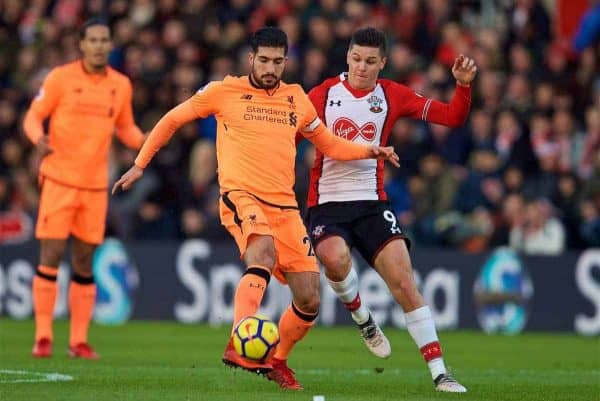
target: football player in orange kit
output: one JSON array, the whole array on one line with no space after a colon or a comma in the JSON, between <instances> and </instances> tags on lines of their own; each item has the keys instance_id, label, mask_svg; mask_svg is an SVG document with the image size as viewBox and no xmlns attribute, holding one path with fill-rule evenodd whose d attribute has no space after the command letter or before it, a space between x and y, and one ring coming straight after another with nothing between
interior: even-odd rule
<instances>
[{"instance_id":1,"label":"football player in orange kit","mask_svg":"<svg viewBox=\"0 0 600 401\"><path fill-rule=\"evenodd\" d=\"M134 122L131 104L132 98L132 87L128 78L108 66L108 56L112 46L110 29L106 22L93 18L83 25L80 32L80 48L83 54L82 59L54 68L48 75L26 114L23 125L25 133L35 145L42 158L39 175L41 195L35 236L40 240L40 263L32 283L35 321L35 342L32 353L34 357L48 357L52 355L53 336L52 323L57 290L56 279L59 265L65 250L68 238L72 236L72 275L69 290L69 304L71 324L68 355L75 358L98 359L98 355L88 343L88 330L95 304L96 292L92 269L92 259L95 248L103 241L108 200L108 155L115 130L120 140L130 148L140 149L145 137ZM50 117L48 134L44 134L43 121Z\"/></svg>"},{"instance_id":2,"label":"football player in orange kit","mask_svg":"<svg viewBox=\"0 0 600 401\"><path fill-rule=\"evenodd\" d=\"M214 81L201 88L196 94L167 113L153 129L130 170L115 183L113 193L118 189L127 190L139 178L154 155L170 138L179 127L187 122L214 114L217 120L217 148L218 172L221 195L220 206L221 222L235 239L247 268L237 287L234 299L234 325L244 317L256 314L272 273L280 282L288 284L292 292L293 302L282 315L279 324L281 340L272 358L267 361L250 361L237 354L229 340L222 359L225 364L264 374L283 388L297 390L302 388L287 365L287 358L294 345L306 335L316 319L320 302L318 265L299 212L294 192L295 135L298 131L324 153L335 159L349 160L371 158L388 160L398 167L398 157L391 147L368 146L355 144L335 136L320 120L314 107L300 86L281 82L288 47L286 34L278 28L267 27L257 31L251 38L249 58L252 73L248 76L236 77L227 76L223 81Z\"/></svg>"}]
</instances>

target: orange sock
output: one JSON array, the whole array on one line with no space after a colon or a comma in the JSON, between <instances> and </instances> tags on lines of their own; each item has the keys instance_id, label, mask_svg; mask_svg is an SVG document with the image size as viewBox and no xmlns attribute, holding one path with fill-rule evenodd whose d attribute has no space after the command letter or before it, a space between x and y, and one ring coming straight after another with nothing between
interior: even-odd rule
<instances>
[{"instance_id":1,"label":"orange sock","mask_svg":"<svg viewBox=\"0 0 600 401\"><path fill-rule=\"evenodd\" d=\"M57 285L56 280L58 268L49 266L39 265L33 279L32 286L34 308L35 326L35 340L37 341L43 338L47 338L53 341L53 332L52 327L54 310L57 294Z\"/></svg>"},{"instance_id":2,"label":"orange sock","mask_svg":"<svg viewBox=\"0 0 600 401\"><path fill-rule=\"evenodd\" d=\"M292 303L281 316L279 323L280 341L275 352L274 357L281 360L286 360L294 345L303 338L314 324L317 314L309 314L300 310Z\"/></svg>"},{"instance_id":3,"label":"orange sock","mask_svg":"<svg viewBox=\"0 0 600 401\"><path fill-rule=\"evenodd\" d=\"M265 291L270 280L270 270L265 267L257 265L253 265L248 267L238 284L235 294L234 301L234 318L232 332L236 325L242 318L256 314L259 308Z\"/></svg>"},{"instance_id":4,"label":"orange sock","mask_svg":"<svg viewBox=\"0 0 600 401\"><path fill-rule=\"evenodd\" d=\"M94 284L93 277L85 277L73 275L69 290L69 304L71 324L70 329L70 336L69 345L74 346L80 343L87 343L88 331L89 325L92 317L96 299L96 285Z\"/></svg>"}]
</instances>

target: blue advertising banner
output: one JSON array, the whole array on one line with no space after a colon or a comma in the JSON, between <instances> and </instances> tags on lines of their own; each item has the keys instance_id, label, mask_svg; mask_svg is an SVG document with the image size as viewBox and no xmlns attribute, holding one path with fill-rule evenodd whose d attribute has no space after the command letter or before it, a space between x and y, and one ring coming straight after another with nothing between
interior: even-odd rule
<instances>
[{"instance_id":1,"label":"blue advertising banner","mask_svg":"<svg viewBox=\"0 0 600 401\"><path fill-rule=\"evenodd\" d=\"M488 332L516 333L522 330L572 331L585 335L600 335L600 249L589 249L579 253L571 252L555 257L535 257L518 255L501 247L493 252L473 255L450 250L420 249L411 252L417 283L430 306L439 329L480 328ZM235 287L243 271L237 250L231 242L213 243L198 239L181 242L140 242L124 244L117 239L107 239L94 256L94 270L98 291L94 321L103 324L121 324L130 319L152 319L173 320L185 323L207 322L214 325L229 323L233 315L232 300ZM17 319L28 318L32 313L31 282L38 259L38 244L32 242L21 245L5 245L0 247L0 315ZM357 256L352 262L359 274L361 299L373 311L374 317L384 326L405 327L404 314L376 272ZM352 324L350 316L326 284L322 279L320 325ZM272 280L262 304L262 312L276 319L290 303L290 294L288 288ZM58 272L59 294L55 311L57 318L68 314L66 293L69 279L69 263L66 257Z\"/></svg>"}]
</instances>

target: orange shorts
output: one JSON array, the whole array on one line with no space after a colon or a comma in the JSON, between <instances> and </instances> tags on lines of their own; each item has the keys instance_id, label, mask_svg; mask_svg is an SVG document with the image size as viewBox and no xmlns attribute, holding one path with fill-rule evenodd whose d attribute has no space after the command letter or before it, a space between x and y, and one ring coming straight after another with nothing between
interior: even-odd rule
<instances>
[{"instance_id":1,"label":"orange shorts","mask_svg":"<svg viewBox=\"0 0 600 401\"><path fill-rule=\"evenodd\" d=\"M71 234L83 241L94 244L101 244L104 238L108 200L108 190L90 190L68 186L47 178L42 178L42 184L38 216L36 228L36 239L67 239Z\"/></svg>"},{"instance_id":2,"label":"orange shorts","mask_svg":"<svg viewBox=\"0 0 600 401\"><path fill-rule=\"evenodd\" d=\"M220 215L222 223L234 238L240 251L241 257L244 255L248 244L248 239L252 234L273 236L277 261L273 274L283 284L288 283L283 273L294 272L319 272L319 267L303 222L298 209L294 208L283 208L266 204L248 193L241 191L232 191L222 195L220 201Z\"/></svg>"}]
</instances>

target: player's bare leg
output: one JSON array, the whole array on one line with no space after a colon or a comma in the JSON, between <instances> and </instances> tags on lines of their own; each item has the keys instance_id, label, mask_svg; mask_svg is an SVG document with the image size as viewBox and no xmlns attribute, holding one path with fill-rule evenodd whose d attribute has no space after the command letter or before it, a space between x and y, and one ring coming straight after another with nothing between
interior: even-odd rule
<instances>
[{"instance_id":1,"label":"player's bare leg","mask_svg":"<svg viewBox=\"0 0 600 401\"><path fill-rule=\"evenodd\" d=\"M417 288L415 282L410 259L405 241L399 238L388 243L377 255L374 262L376 269L388 286L396 302L400 304L406 316L407 329L421 352L429 368L437 390L445 392L466 392L465 387L458 383L448 372L445 366L440 345L431 312Z\"/></svg>"},{"instance_id":2,"label":"player's bare leg","mask_svg":"<svg viewBox=\"0 0 600 401\"><path fill-rule=\"evenodd\" d=\"M282 315L279 322L280 342L273 356L270 361L274 369L267 374L268 378L278 383L281 388L292 390L302 390L302 386L297 380L293 370L288 367L287 360L292 349L308 332L313 325L318 314L320 302L319 283L319 274L315 272L301 272L293 273L284 273L293 296L292 303Z\"/></svg>"},{"instance_id":3,"label":"player's bare leg","mask_svg":"<svg viewBox=\"0 0 600 401\"><path fill-rule=\"evenodd\" d=\"M99 355L95 351L88 343L88 332L93 313L96 300L96 286L94 282L92 266L93 255L97 245L89 243L73 236L72 263L73 270L69 290L70 332L68 355L73 358L92 359L98 359Z\"/></svg>"},{"instance_id":4,"label":"player's bare leg","mask_svg":"<svg viewBox=\"0 0 600 401\"><path fill-rule=\"evenodd\" d=\"M252 235L248 240L248 245L244 257L244 261L248 267L237 286L234 301L234 317L233 328L237 325L238 321L247 316L254 315L258 310L276 261L274 242L272 236L262 235ZM243 357L236 353L230 338L222 358L223 363L229 366L242 369L259 374L267 373L273 369L270 363L258 361L253 361Z\"/></svg>"},{"instance_id":5,"label":"player's bare leg","mask_svg":"<svg viewBox=\"0 0 600 401\"><path fill-rule=\"evenodd\" d=\"M60 239L40 239L40 264L37 269L32 283L32 287L34 306L35 328L35 342L32 351L32 356L40 358L52 356L53 334L52 326L54 309L57 295L57 286L56 279L58 272L58 267L63 256L66 246L66 240Z\"/></svg>"},{"instance_id":6,"label":"player's bare leg","mask_svg":"<svg viewBox=\"0 0 600 401\"><path fill-rule=\"evenodd\" d=\"M350 250L343 238L339 236L331 236L319 242L316 248L317 256L325 267L325 275L331 287L345 306L351 313L353 319L358 326L364 343L373 354L381 358L388 358L391 353L391 345L381 329L373 319L370 312L366 306L362 305L358 289L358 277L356 271L352 268Z\"/></svg>"}]
</instances>

